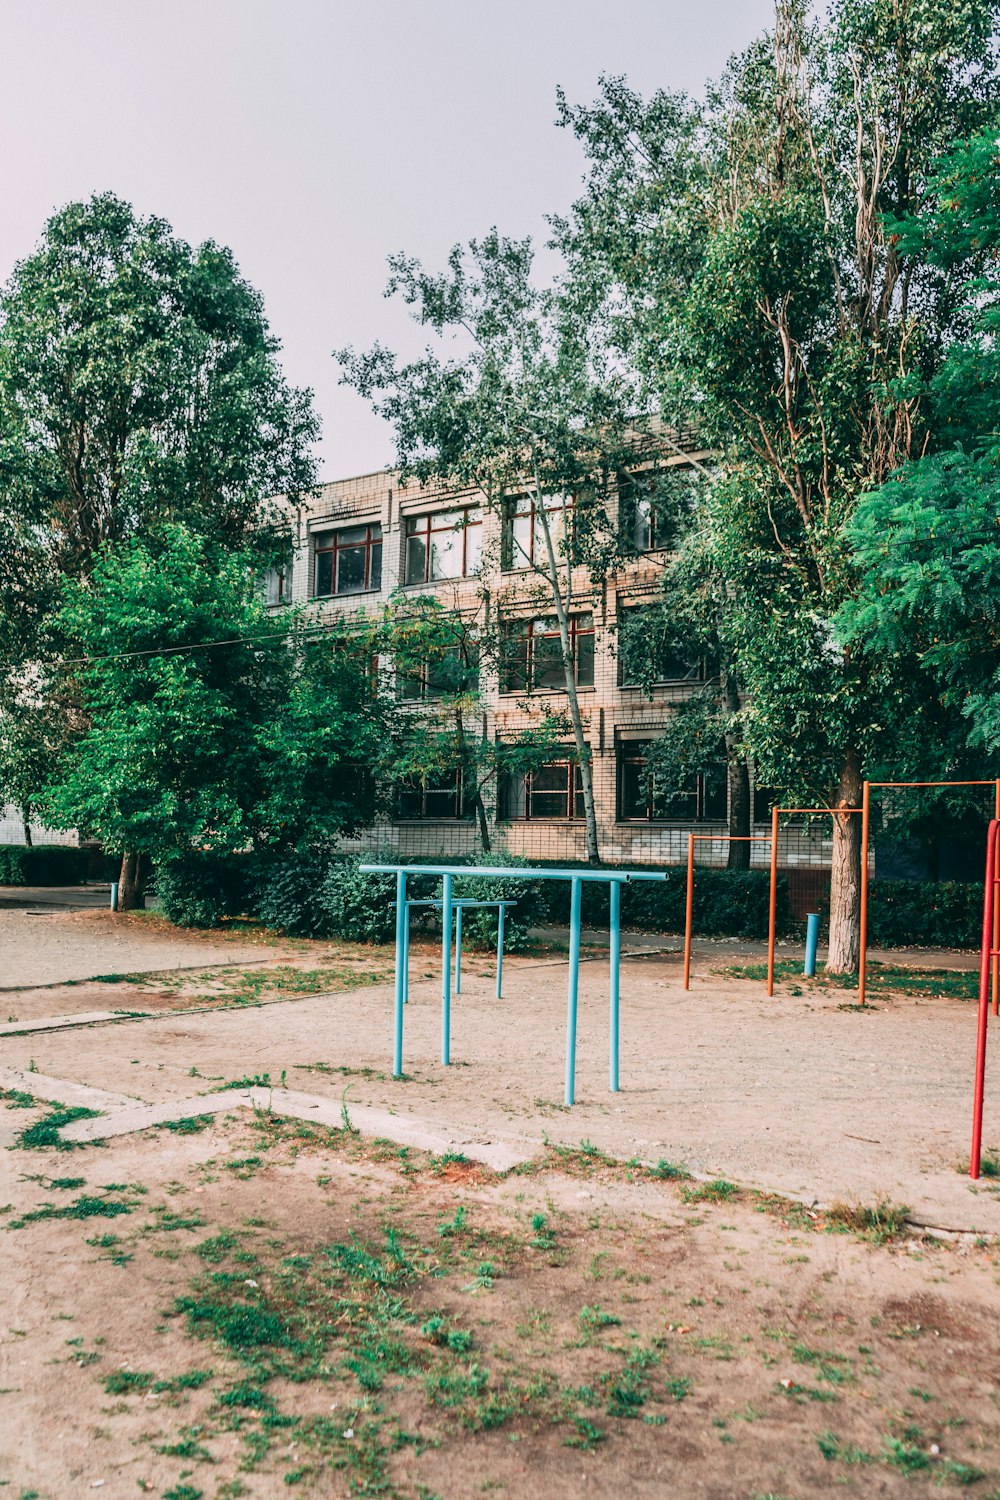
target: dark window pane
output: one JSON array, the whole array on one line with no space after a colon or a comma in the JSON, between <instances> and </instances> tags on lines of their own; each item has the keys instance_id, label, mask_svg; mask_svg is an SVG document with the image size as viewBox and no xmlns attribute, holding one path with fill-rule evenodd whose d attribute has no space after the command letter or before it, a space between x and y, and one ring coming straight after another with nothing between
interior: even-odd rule
<instances>
[{"instance_id":1,"label":"dark window pane","mask_svg":"<svg viewBox=\"0 0 1000 1500\"><path fill-rule=\"evenodd\" d=\"M706 821L721 822L726 820L728 811L727 800L727 780L725 767L721 766L706 773L703 778L703 801L702 816Z\"/></svg>"},{"instance_id":2,"label":"dark window pane","mask_svg":"<svg viewBox=\"0 0 1000 1500\"><path fill-rule=\"evenodd\" d=\"M457 802L455 787L437 790L428 788L426 794L426 817L431 818L452 818L458 815Z\"/></svg>"},{"instance_id":3,"label":"dark window pane","mask_svg":"<svg viewBox=\"0 0 1000 1500\"><path fill-rule=\"evenodd\" d=\"M565 818L567 814L567 792L565 786L559 794L547 792L541 793L532 790L531 803L531 816L535 818L560 817Z\"/></svg>"},{"instance_id":4,"label":"dark window pane","mask_svg":"<svg viewBox=\"0 0 1000 1500\"><path fill-rule=\"evenodd\" d=\"M648 775L644 761L629 759L622 762L620 778L620 817L624 819L645 819L648 814L647 796L648 792Z\"/></svg>"},{"instance_id":5,"label":"dark window pane","mask_svg":"<svg viewBox=\"0 0 1000 1500\"><path fill-rule=\"evenodd\" d=\"M535 634L533 641L533 685L535 689L548 688L559 688L565 686L565 675L562 658L561 642L558 635L549 635Z\"/></svg>"},{"instance_id":6,"label":"dark window pane","mask_svg":"<svg viewBox=\"0 0 1000 1500\"><path fill-rule=\"evenodd\" d=\"M584 634L577 637L577 684L582 687L592 687L594 683L594 634Z\"/></svg>"},{"instance_id":7,"label":"dark window pane","mask_svg":"<svg viewBox=\"0 0 1000 1500\"><path fill-rule=\"evenodd\" d=\"M406 558L406 569L405 580L407 584L421 583L426 580L426 559L427 555L426 542L424 536L410 536L407 541Z\"/></svg>"},{"instance_id":8,"label":"dark window pane","mask_svg":"<svg viewBox=\"0 0 1000 1500\"><path fill-rule=\"evenodd\" d=\"M477 572L481 562L482 540L482 523L472 523L467 526L465 536L465 575L471 575Z\"/></svg>"},{"instance_id":9,"label":"dark window pane","mask_svg":"<svg viewBox=\"0 0 1000 1500\"><path fill-rule=\"evenodd\" d=\"M367 586L374 590L380 589L381 583L382 542L378 541L371 547L370 558L370 575Z\"/></svg>"},{"instance_id":10,"label":"dark window pane","mask_svg":"<svg viewBox=\"0 0 1000 1500\"><path fill-rule=\"evenodd\" d=\"M362 525L342 529L336 534L339 547L351 546L352 544L365 542L367 538L368 526Z\"/></svg>"},{"instance_id":11,"label":"dark window pane","mask_svg":"<svg viewBox=\"0 0 1000 1500\"><path fill-rule=\"evenodd\" d=\"M332 593L332 552L319 552L316 557L316 568L315 591L316 595L328 595Z\"/></svg>"},{"instance_id":12,"label":"dark window pane","mask_svg":"<svg viewBox=\"0 0 1000 1500\"><path fill-rule=\"evenodd\" d=\"M341 548L337 555L337 571L336 592L340 594L361 591L365 588L365 571L366 549L362 547Z\"/></svg>"},{"instance_id":13,"label":"dark window pane","mask_svg":"<svg viewBox=\"0 0 1000 1500\"><path fill-rule=\"evenodd\" d=\"M419 780L414 778L408 780L401 785L398 791L398 815L402 818L417 818L421 817L422 791Z\"/></svg>"}]
</instances>

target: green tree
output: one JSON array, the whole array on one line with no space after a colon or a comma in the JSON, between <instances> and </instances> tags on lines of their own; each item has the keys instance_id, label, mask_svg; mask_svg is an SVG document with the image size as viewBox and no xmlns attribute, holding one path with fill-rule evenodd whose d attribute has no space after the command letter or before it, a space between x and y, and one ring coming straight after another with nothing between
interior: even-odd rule
<instances>
[{"instance_id":1,"label":"green tree","mask_svg":"<svg viewBox=\"0 0 1000 1500\"><path fill-rule=\"evenodd\" d=\"M906 741L925 704L882 663L838 644L833 621L859 587L845 532L860 497L936 436L923 394L948 342L967 325L953 267L946 272L926 254L903 255L891 219L907 219L925 199L937 154L992 119L998 97L994 32L999 6L992 0L837 0L824 23L808 24L801 0L778 0L774 32L749 48L700 102L658 93L647 105L620 80L608 80L594 108L563 108L563 119L582 139L592 161L587 192L559 234L577 269L580 299L601 312L611 341L631 362L668 417L693 421L717 454L718 480L708 488L702 521L732 596L731 632L746 698L742 727L761 778L805 803L857 807L864 773ZM858 962L859 819L845 813L834 818L829 964L849 972ZM970 241L961 270L975 275L984 251Z\"/></svg>"},{"instance_id":2,"label":"green tree","mask_svg":"<svg viewBox=\"0 0 1000 1500\"><path fill-rule=\"evenodd\" d=\"M621 538L615 515L618 475L629 470L641 448L632 387L602 356L585 317L556 289L540 289L533 283L531 242L510 241L493 231L483 240L452 251L446 272L435 276L404 255L392 259L389 292L400 292L419 322L436 334L440 346L407 366L379 345L360 355L347 348L337 356L348 381L394 425L400 473L481 491L487 508L500 518L505 534L503 566L525 570L536 586L535 603L555 617L559 632L566 703L581 778L589 861L600 859L591 770L591 751L577 690L570 629L573 599L597 584L622 558ZM512 508L521 501L525 516L523 532L512 524Z\"/></svg>"},{"instance_id":3,"label":"green tree","mask_svg":"<svg viewBox=\"0 0 1000 1500\"><path fill-rule=\"evenodd\" d=\"M37 250L18 265L0 299L0 522L5 536L0 558L0 711L15 717L38 704L34 666L57 659L64 644L52 630L52 612L64 578L86 579L103 547L143 533L165 520L179 520L230 547L254 546L261 564L286 549L279 516L268 513L267 497L301 492L315 481L311 445L318 431L309 392L293 389L283 378L259 294L242 278L230 252L210 241L194 249L175 237L163 219L138 217L129 205L110 193L62 209L48 222ZM133 899L127 859L123 863L123 903Z\"/></svg>"},{"instance_id":4,"label":"green tree","mask_svg":"<svg viewBox=\"0 0 1000 1500\"><path fill-rule=\"evenodd\" d=\"M391 707L376 691L370 641L362 629L311 624L303 615L286 609L276 621L263 604L252 553L234 552L178 523L169 523L142 539L131 539L101 548L86 579L65 581L58 625L80 654L57 667L61 691L75 700L81 728L66 744L39 802L57 826L77 825L106 844L162 861L200 851L285 851L322 843L370 822L376 807L373 767L392 732Z\"/></svg>"},{"instance_id":5,"label":"green tree","mask_svg":"<svg viewBox=\"0 0 1000 1500\"><path fill-rule=\"evenodd\" d=\"M989 256L988 269L964 286L974 325L967 337L952 343L928 390L939 447L900 467L887 483L861 499L847 530L861 583L857 596L845 603L837 623L851 648L866 656L897 656L916 649L930 689L941 694L950 711L963 715L968 744L994 759L1000 752L1000 619L997 608L1000 568L997 518L1000 513L1000 381L1000 281L993 267L1000 244L1000 144L996 127L978 133L941 159L920 214L895 221L901 255L926 255L945 270L964 265L972 254Z\"/></svg>"}]
</instances>

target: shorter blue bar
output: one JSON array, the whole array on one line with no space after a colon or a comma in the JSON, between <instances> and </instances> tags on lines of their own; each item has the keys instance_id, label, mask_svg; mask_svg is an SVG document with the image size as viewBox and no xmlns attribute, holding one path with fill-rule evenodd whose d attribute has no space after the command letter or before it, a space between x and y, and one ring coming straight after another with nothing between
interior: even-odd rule
<instances>
[{"instance_id":1,"label":"shorter blue bar","mask_svg":"<svg viewBox=\"0 0 1000 1500\"><path fill-rule=\"evenodd\" d=\"M620 885L614 883L610 889L610 1028L609 1057L610 1091L619 1092L619 1028L620 1006L620 960L621 944L620 921Z\"/></svg>"},{"instance_id":2,"label":"shorter blue bar","mask_svg":"<svg viewBox=\"0 0 1000 1500\"><path fill-rule=\"evenodd\" d=\"M807 924L804 975L811 978L815 975L816 967L820 920L819 913L808 913L807 918Z\"/></svg>"},{"instance_id":3,"label":"shorter blue bar","mask_svg":"<svg viewBox=\"0 0 1000 1500\"><path fill-rule=\"evenodd\" d=\"M517 903L499 902L498 919L497 958L496 991L496 997L499 1001L502 997L503 947L504 940L505 910L508 904L513 905Z\"/></svg>"},{"instance_id":4,"label":"shorter blue bar","mask_svg":"<svg viewBox=\"0 0 1000 1500\"><path fill-rule=\"evenodd\" d=\"M581 929L581 880L574 876L571 885L569 964L567 1011L566 1067L565 1086L565 1104L572 1107L575 1097L575 1058L577 1027L579 964Z\"/></svg>"},{"instance_id":5,"label":"shorter blue bar","mask_svg":"<svg viewBox=\"0 0 1000 1500\"><path fill-rule=\"evenodd\" d=\"M403 1008L406 996L406 927L407 919L406 888L406 873L401 868L397 874L396 903L396 958L394 1004L394 1030L393 1077L400 1077L402 1073L403 1016Z\"/></svg>"},{"instance_id":6,"label":"shorter blue bar","mask_svg":"<svg viewBox=\"0 0 1000 1500\"><path fill-rule=\"evenodd\" d=\"M451 872L446 872L443 877L442 908L442 1034L441 1050L442 1065L450 1065L451 964L452 928L452 917Z\"/></svg>"},{"instance_id":7,"label":"shorter blue bar","mask_svg":"<svg viewBox=\"0 0 1000 1500\"><path fill-rule=\"evenodd\" d=\"M456 944L455 973L455 993L457 997L461 992L461 971L463 906L461 902L452 903L456 907L455 918Z\"/></svg>"}]
</instances>

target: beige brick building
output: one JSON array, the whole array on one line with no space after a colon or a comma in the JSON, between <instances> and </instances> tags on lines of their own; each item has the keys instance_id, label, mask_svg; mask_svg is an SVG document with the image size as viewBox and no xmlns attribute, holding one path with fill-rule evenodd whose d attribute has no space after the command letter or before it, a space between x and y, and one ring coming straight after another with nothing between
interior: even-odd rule
<instances>
[{"instance_id":1,"label":"beige brick building","mask_svg":"<svg viewBox=\"0 0 1000 1500\"><path fill-rule=\"evenodd\" d=\"M275 611L288 601L307 602L320 618L380 609L392 596L414 597L428 593L473 621L485 611L523 638L516 681L484 666L480 679L483 735L509 738L547 707L557 710L567 702L546 646L546 618L553 611L537 576L526 563L535 524L526 502L513 504L503 519L486 509L479 494L401 483L393 472L382 471L323 485L291 516L296 545L289 567L268 577L268 598ZM672 816L659 816L643 768L643 747L663 731L669 715L701 679L700 663L665 663L661 681L648 689L624 683L617 647L618 627L625 609L639 608L658 594L664 554L648 526L634 562L594 590L585 568L574 569L571 606L579 695L591 751L601 855L606 861L679 863L686 857L688 832L726 832L725 791L698 778L674 792ZM584 823L569 756L498 791L489 813L498 842L514 853L538 859L585 859ZM396 848L402 857L468 853L479 845L475 821L463 812L461 787L445 781L399 799L395 812L366 833L362 843ZM699 862L725 863L725 844L699 844ZM823 852L812 837L801 853L812 865ZM766 820L770 810L759 796L755 815ZM767 863L764 844L755 850L754 864Z\"/></svg>"}]
</instances>

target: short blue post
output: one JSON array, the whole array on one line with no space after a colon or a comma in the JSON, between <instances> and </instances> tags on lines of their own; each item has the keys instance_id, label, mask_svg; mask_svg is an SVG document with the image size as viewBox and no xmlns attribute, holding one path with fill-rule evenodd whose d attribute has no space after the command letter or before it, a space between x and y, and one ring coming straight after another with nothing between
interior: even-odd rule
<instances>
[{"instance_id":1,"label":"short blue post","mask_svg":"<svg viewBox=\"0 0 1000 1500\"><path fill-rule=\"evenodd\" d=\"M565 1105L573 1106L575 1095L575 1058L577 1023L579 964L581 929L581 898L582 882L580 878L574 876L571 881L569 964L567 1015L566 1065L565 1088Z\"/></svg>"},{"instance_id":2,"label":"short blue post","mask_svg":"<svg viewBox=\"0 0 1000 1500\"><path fill-rule=\"evenodd\" d=\"M393 1076L399 1078L402 1074L403 1013L406 987L406 974L405 969L407 953L406 937L408 917L406 901L406 874L401 868L397 871L396 894L396 930Z\"/></svg>"},{"instance_id":3,"label":"short blue post","mask_svg":"<svg viewBox=\"0 0 1000 1500\"><path fill-rule=\"evenodd\" d=\"M620 923L620 882L613 880L610 884L610 1044L610 1091L619 1092L619 1021L620 999L620 956L621 946Z\"/></svg>"},{"instance_id":4,"label":"short blue post","mask_svg":"<svg viewBox=\"0 0 1000 1500\"><path fill-rule=\"evenodd\" d=\"M496 997L499 1001L502 997L503 945L504 941L505 907L502 902L498 908L497 968L496 979Z\"/></svg>"},{"instance_id":5,"label":"short blue post","mask_svg":"<svg viewBox=\"0 0 1000 1500\"><path fill-rule=\"evenodd\" d=\"M112 882L110 889L110 908L111 912L117 912L119 908L119 882Z\"/></svg>"},{"instance_id":6,"label":"short blue post","mask_svg":"<svg viewBox=\"0 0 1000 1500\"><path fill-rule=\"evenodd\" d=\"M455 909L456 949L455 962L455 993L457 997L461 992L461 964L463 907L459 904Z\"/></svg>"},{"instance_id":7,"label":"short blue post","mask_svg":"<svg viewBox=\"0 0 1000 1500\"><path fill-rule=\"evenodd\" d=\"M804 973L807 978L815 976L820 918L819 913L807 913L807 924Z\"/></svg>"},{"instance_id":8,"label":"short blue post","mask_svg":"<svg viewBox=\"0 0 1000 1500\"><path fill-rule=\"evenodd\" d=\"M452 912L452 875L447 873L442 876L442 912L441 916L442 934L442 1065L450 1065L450 1026L451 978Z\"/></svg>"}]
</instances>

